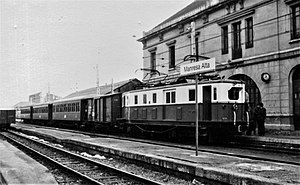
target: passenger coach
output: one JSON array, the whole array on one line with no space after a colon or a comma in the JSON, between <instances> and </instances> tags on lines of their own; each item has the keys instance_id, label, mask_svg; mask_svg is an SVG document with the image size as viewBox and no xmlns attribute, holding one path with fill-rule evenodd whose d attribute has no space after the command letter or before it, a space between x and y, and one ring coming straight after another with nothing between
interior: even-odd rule
<instances>
[{"instance_id":1,"label":"passenger coach","mask_svg":"<svg viewBox=\"0 0 300 185\"><path fill-rule=\"evenodd\" d=\"M31 106L22 106L24 107L20 107L20 113L17 118L22 120L26 123L27 123L31 122L32 118L33 111L33 107Z\"/></svg>"}]
</instances>

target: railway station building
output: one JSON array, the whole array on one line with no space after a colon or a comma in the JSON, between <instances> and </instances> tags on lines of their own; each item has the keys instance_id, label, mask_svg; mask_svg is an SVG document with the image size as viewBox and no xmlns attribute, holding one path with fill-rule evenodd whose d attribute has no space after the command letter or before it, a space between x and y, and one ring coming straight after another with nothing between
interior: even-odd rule
<instances>
[{"instance_id":1,"label":"railway station building","mask_svg":"<svg viewBox=\"0 0 300 185\"><path fill-rule=\"evenodd\" d=\"M225 78L243 80L246 85L246 90L249 96L249 103L252 110L258 102L263 102L267 111L266 128L280 130L300 130L300 0L196 0L150 30L143 33L143 37L138 40L143 44L143 59L144 77L143 82L150 83L172 83L182 80L180 73L180 66L192 62L184 59L189 55L204 56L210 58L215 58L215 70L206 73L210 75L215 74Z\"/></svg>"}]
</instances>

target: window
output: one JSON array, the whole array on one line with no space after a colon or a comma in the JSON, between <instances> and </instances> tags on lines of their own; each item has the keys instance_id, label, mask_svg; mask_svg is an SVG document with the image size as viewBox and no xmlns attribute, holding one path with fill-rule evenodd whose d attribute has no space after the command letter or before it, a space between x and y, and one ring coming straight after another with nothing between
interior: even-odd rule
<instances>
[{"instance_id":1,"label":"window","mask_svg":"<svg viewBox=\"0 0 300 185\"><path fill-rule=\"evenodd\" d=\"M135 95L134 98L134 104L138 104L138 95Z\"/></svg>"},{"instance_id":2,"label":"window","mask_svg":"<svg viewBox=\"0 0 300 185\"><path fill-rule=\"evenodd\" d=\"M79 104L77 101L76 105L76 109L75 107L77 113L78 112L80 111Z\"/></svg>"},{"instance_id":3,"label":"window","mask_svg":"<svg viewBox=\"0 0 300 185\"><path fill-rule=\"evenodd\" d=\"M196 56L199 56L199 39L197 36L195 39L195 50L196 54L195 52Z\"/></svg>"},{"instance_id":4,"label":"window","mask_svg":"<svg viewBox=\"0 0 300 185\"><path fill-rule=\"evenodd\" d=\"M122 107L126 106L125 105L125 102L126 98L124 95L122 98Z\"/></svg>"},{"instance_id":5,"label":"window","mask_svg":"<svg viewBox=\"0 0 300 185\"><path fill-rule=\"evenodd\" d=\"M228 96L229 100L238 100L239 98L239 93L242 89L243 88L232 87L228 92Z\"/></svg>"},{"instance_id":6,"label":"window","mask_svg":"<svg viewBox=\"0 0 300 185\"><path fill-rule=\"evenodd\" d=\"M156 52L151 52L150 57L150 66L151 70L156 70Z\"/></svg>"},{"instance_id":7,"label":"window","mask_svg":"<svg viewBox=\"0 0 300 185\"><path fill-rule=\"evenodd\" d=\"M190 89L189 92L189 101L195 101L195 89Z\"/></svg>"},{"instance_id":8,"label":"window","mask_svg":"<svg viewBox=\"0 0 300 185\"><path fill-rule=\"evenodd\" d=\"M172 93L171 91L171 103L175 103L176 101L176 95L174 90Z\"/></svg>"},{"instance_id":9,"label":"window","mask_svg":"<svg viewBox=\"0 0 300 185\"><path fill-rule=\"evenodd\" d=\"M245 30L245 47L248 48L252 48L253 46L253 19L251 16L249 19L248 17L245 21L246 25Z\"/></svg>"},{"instance_id":10,"label":"window","mask_svg":"<svg viewBox=\"0 0 300 185\"><path fill-rule=\"evenodd\" d=\"M157 103L157 94L155 93L153 93L152 100L153 103Z\"/></svg>"},{"instance_id":11,"label":"window","mask_svg":"<svg viewBox=\"0 0 300 185\"><path fill-rule=\"evenodd\" d=\"M176 95L175 91L170 91L172 92L166 92L166 103L175 103L176 101Z\"/></svg>"},{"instance_id":12,"label":"window","mask_svg":"<svg viewBox=\"0 0 300 185\"><path fill-rule=\"evenodd\" d=\"M296 5L291 7L291 38L294 39L299 39L300 37L300 4L298 4Z\"/></svg>"},{"instance_id":13,"label":"window","mask_svg":"<svg viewBox=\"0 0 300 185\"><path fill-rule=\"evenodd\" d=\"M147 95L145 94L143 94L143 104L147 104Z\"/></svg>"},{"instance_id":14,"label":"window","mask_svg":"<svg viewBox=\"0 0 300 185\"><path fill-rule=\"evenodd\" d=\"M227 54L228 52L228 27L227 25L221 28L221 48L222 54Z\"/></svg>"},{"instance_id":15,"label":"window","mask_svg":"<svg viewBox=\"0 0 300 185\"><path fill-rule=\"evenodd\" d=\"M233 41L232 46L232 59L237 59L242 57L241 39L241 22L237 22L237 23L232 24L232 38L233 36L232 43Z\"/></svg>"},{"instance_id":16,"label":"window","mask_svg":"<svg viewBox=\"0 0 300 185\"><path fill-rule=\"evenodd\" d=\"M172 69L170 68L175 68L175 45L173 45L169 47L169 68Z\"/></svg>"},{"instance_id":17,"label":"window","mask_svg":"<svg viewBox=\"0 0 300 185\"><path fill-rule=\"evenodd\" d=\"M170 92L167 92L166 95L166 103L170 103Z\"/></svg>"},{"instance_id":18,"label":"window","mask_svg":"<svg viewBox=\"0 0 300 185\"><path fill-rule=\"evenodd\" d=\"M217 100L217 88L215 86L213 89L213 100Z\"/></svg>"}]
</instances>

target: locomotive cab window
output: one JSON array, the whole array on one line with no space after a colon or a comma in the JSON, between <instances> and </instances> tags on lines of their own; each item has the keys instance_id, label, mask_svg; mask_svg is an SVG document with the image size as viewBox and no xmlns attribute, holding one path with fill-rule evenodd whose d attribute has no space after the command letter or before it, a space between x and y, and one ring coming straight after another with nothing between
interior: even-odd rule
<instances>
[{"instance_id":1,"label":"locomotive cab window","mask_svg":"<svg viewBox=\"0 0 300 185\"><path fill-rule=\"evenodd\" d=\"M213 89L213 100L217 100L217 88L215 86Z\"/></svg>"},{"instance_id":2,"label":"locomotive cab window","mask_svg":"<svg viewBox=\"0 0 300 185\"><path fill-rule=\"evenodd\" d=\"M157 103L157 94L155 93L153 93L152 101L153 103Z\"/></svg>"},{"instance_id":3,"label":"locomotive cab window","mask_svg":"<svg viewBox=\"0 0 300 185\"><path fill-rule=\"evenodd\" d=\"M147 94L143 94L143 104L147 104Z\"/></svg>"},{"instance_id":4,"label":"locomotive cab window","mask_svg":"<svg viewBox=\"0 0 300 185\"><path fill-rule=\"evenodd\" d=\"M176 94L175 89L174 91L170 91L165 93L165 97L166 99L165 98L166 101L164 102L169 103L176 103Z\"/></svg>"},{"instance_id":5,"label":"locomotive cab window","mask_svg":"<svg viewBox=\"0 0 300 185\"><path fill-rule=\"evenodd\" d=\"M239 98L239 92L243 89L240 87L232 87L228 92L228 96L229 100L238 100Z\"/></svg>"},{"instance_id":6,"label":"locomotive cab window","mask_svg":"<svg viewBox=\"0 0 300 185\"><path fill-rule=\"evenodd\" d=\"M189 89L189 101L195 101L195 89Z\"/></svg>"}]
</instances>

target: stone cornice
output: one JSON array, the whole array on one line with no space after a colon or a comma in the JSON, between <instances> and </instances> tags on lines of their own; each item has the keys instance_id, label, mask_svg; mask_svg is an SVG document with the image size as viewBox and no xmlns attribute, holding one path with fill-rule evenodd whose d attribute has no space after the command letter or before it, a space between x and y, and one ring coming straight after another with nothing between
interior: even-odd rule
<instances>
[{"instance_id":1,"label":"stone cornice","mask_svg":"<svg viewBox=\"0 0 300 185\"><path fill-rule=\"evenodd\" d=\"M231 14L228 15L223 17L218 20L217 19L217 24L222 25L230 22L241 18L244 17L251 15L255 13L255 9L248 9L246 10L245 10Z\"/></svg>"}]
</instances>

